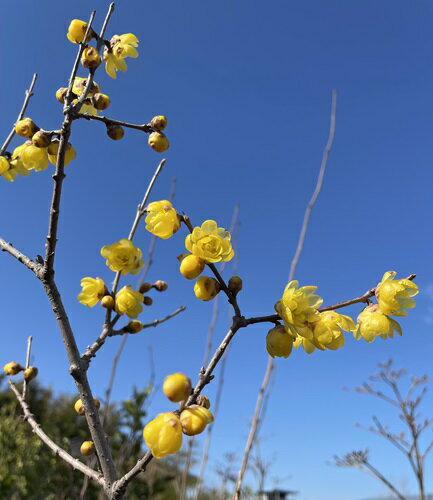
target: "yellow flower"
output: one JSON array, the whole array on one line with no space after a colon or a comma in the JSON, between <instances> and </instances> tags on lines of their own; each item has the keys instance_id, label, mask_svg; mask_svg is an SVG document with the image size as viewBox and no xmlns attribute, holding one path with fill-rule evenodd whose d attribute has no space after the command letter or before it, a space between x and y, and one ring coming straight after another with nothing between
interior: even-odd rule
<instances>
[{"instance_id":1,"label":"yellow flower","mask_svg":"<svg viewBox=\"0 0 433 500\"><path fill-rule=\"evenodd\" d=\"M344 345L344 335L343 331L352 332L355 330L355 325L352 319L348 316L336 313L335 311L326 311L319 314L318 320L312 324L313 335L314 335L312 342L315 346L322 350L326 349L336 350Z\"/></svg>"},{"instance_id":2,"label":"yellow flower","mask_svg":"<svg viewBox=\"0 0 433 500\"><path fill-rule=\"evenodd\" d=\"M186 254L179 257L181 259L180 268L179 267L180 272L185 278L190 279L194 279L198 277L204 270L205 262L201 259L191 254Z\"/></svg>"},{"instance_id":3,"label":"yellow flower","mask_svg":"<svg viewBox=\"0 0 433 500\"><path fill-rule=\"evenodd\" d=\"M204 301L208 301L214 298L218 294L220 287L218 281L211 277L203 276L196 281L194 288L194 292L197 298Z\"/></svg>"},{"instance_id":4,"label":"yellow flower","mask_svg":"<svg viewBox=\"0 0 433 500\"><path fill-rule=\"evenodd\" d=\"M164 133L160 132L153 132L149 135L148 142L149 146L155 151L160 153L166 151L169 147L169 143L168 139Z\"/></svg>"},{"instance_id":5,"label":"yellow flower","mask_svg":"<svg viewBox=\"0 0 433 500\"><path fill-rule=\"evenodd\" d=\"M166 377L163 384L163 391L166 396L170 401L175 402L179 402L185 400L191 393L191 380L185 375L181 373L176 373Z\"/></svg>"},{"instance_id":6,"label":"yellow flower","mask_svg":"<svg viewBox=\"0 0 433 500\"><path fill-rule=\"evenodd\" d=\"M59 146L59 139L55 139L48 145L48 158L51 164L56 165L57 161L57 157ZM64 162L64 166L67 166L76 156L76 151L72 145L72 144L68 142L65 153Z\"/></svg>"},{"instance_id":7,"label":"yellow flower","mask_svg":"<svg viewBox=\"0 0 433 500\"><path fill-rule=\"evenodd\" d=\"M186 237L185 244L188 251L208 263L223 262L230 261L234 255L234 251L232 248L230 232L223 228L219 228L214 220L207 220L199 227L195 227L192 233Z\"/></svg>"},{"instance_id":8,"label":"yellow flower","mask_svg":"<svg viewBox=\"0 0 433 500\"><path fill-rule=\"evenodd\" d=\"M372 342L379 336L384 339L393 338L395 330L400 335L402 335L402 331L399 323L381 312L378 305L374 304L368 306L358 315L356 328L353 333L356 340L359 340L361 337L368 342Z\"/></svg>"},{"instance_id":9,"label":"yellow flower","mask_svg":"<svg viewBox=\"0 0 433 500\"><path fill-rule=\"evenodd\" d=\"M88 24L81 20L75 19L71 21L71 22L68 28L67 37L70 42L75 43L83 43ZM90 29L87 37L86 42L88 42L94 35L94 30Z\"/></svg>"},{"instance_id":10,"label":"yellow flower","mask_svg":"<svg viewBox=\"0 0 433 500\"><path fill-rule=\"evenodd\" d=\"M86 456L89 456L95 453L95 446L93 442L94 441L86 441L84 442L83 442L80 448L81 455L82 454Z\"/></svg>"},{"instance_id":11,"label":"yellow flower","mask_svg":"<svg viewBox=\"0 0 433 500\"><path fill-rule=\"evenodd\" d=\"M295 348L299 348L301 345L307 354L311 354L316 348L316 346L307 338L300 335L298 335L295 339L293 344Z\"/></svg>"},{"instance_id":12,"label":"yellow flower","mask_svg":"<svg viewBox=\"0 0 433 500\"><path fill-rule=\"evenodd\" d=\"M81 96L87 84L87 79L85 78L79 77L75 77L72 89L72 92L77 96ZM99 84L94 81L93 81L91 85L87 94L87 98L93 97L96 93L100 93L101 90Z\"/></svg>"},{"instance_id":13,"label":"yellow flower","mask_svg":"<svg viewBox=\"0 0 433 500\"><path fill-rule=\"evenodd\" d=\"M95 48L91 46L87 46L84 50L81 56L81 62L84 67L90 69L94 70L100 65L101 61L101 57Z\"/></svg>"},{"instance_id":14,"label":"yellow flower","mask_svg":"<svg viewBox=\"0 0 433 500\"><path fill-rule=\"evenodd\" d=\"M138 40L136 36L130 33L128 34L118 35L114 35L110 41L110 48L105 47L104 54L104 59L106 63L106 73L112 78L116 78L116 72L119 70L123 72L127 70L127 66L124 60L126 57L130 57L134 58L138 57L138 51L134 48L138 46Z\"/></svg>"},{"instance_id":15,"label":"yellow flower","mask_svg":"<svg viewBox=\"0 0 433 500\"><path fill-rule=\"evenodd\" d=\"M11 376L15 375L24 369L19 363L12 361L14 362L10 362L5 365L4 366L4 371L6 375Z\"/></svg>"},{"instance_id":16,"label":"yellow flower","mask_svg":"<svg viewBox=\"0 0 433 500\"><path fill-rule=\"evenodd\" d=\"M178 231L180 227L180 221L177 212L173 207L171 202L166 200L159 201L153 202L146 207L147 215L145 220L146 224L146 230L162 239L168 239Z\"/></svg>"},{"instance_id":17,"label":"yellow flower","mask_svg":"<svg viewBox=\"0 0 433 500\"><path fill-rule=\"evenodd\" d=\"M81 280L81 284L82 290L78 296L79 302L86 306L93 307L103 298L106 293L106 288L103 280L99 278L94 279L90 277L86 277Z\"/></svg>"},{"instance_id":18,"label":"yellow flower","mask_svg":"<svg viewBox=\"0 0 433 500\"><path fill-rule=\"evenodd\" d=\"M286 329L295 339L297 334L309 338L311 335L311 328L308 327L308 323L312 323L318 320L318 313L317 308L322 304L323 299L319 296L313 294L318 288L314 286L304 286L298 289L298 281L294 280L288 283L285 289L282 297L275 305L276 312L280 315L284 322Z\"/></svg>"},{"instance_id":19,"label":"yellow flower","mask_svg":"<svg viewBox=\"0 0 433 500\"><path fill-rule=\"evenodd\" d=\"M29 382L35 378L38 374L38 368L34 366L30 366L24 370L24 374L23 375L26 382Z\"/></svg>"},{"instance_id":20,"label":"yellow flower","mask_svg":"<svg viewBox=\"0 0 433 500\"><path fill-rule=\"evenodd\" d=\"M18 121L15 125L15 132L20 136L27 138L31 138L39 129L39 127L35 124L31 118L25 118Z\"/></svg>"},{"instance_id":21,"label":"yellow flower","mask_svg":"<svg viewBox=\"0 0 433 500\"><path fill-rule=\"evenodd\" d=\"M75 411L81 416L84 416L85 412L83 404L81 399L79 399L75 402L74 407ZM93 396L94 403L96 408L99 409L100 407L100 402L98 398L94 397Z\"/></svg>"},{"instance_id":22,"label":"yellow flower","mask_svg":"<svg viewBox=\"0 0 433 500\"><path fill-rule=\"evenodd\" d=\"M102 247L101 254L106 259L106 264L112 271L117 272L137 274L144 265L142 258L142 251L137 247L128 239L121 239L121 241Z\"/></svg>"},{"instance_id":23,"label":"yellow flower","mask_svg":"<svg viewBox=\"0 0 433 500\"><path fill-rule=\"evenodd\" d=\"M404 309L410 309L415 307L415 301L412 297L418 294L418 285L407 279L402 279L396 280L392 279L396 276L396 271L389 271L384 274L382 280L376 288L376 295L379 305L380 311L386 315L407 316L408 312Z\"/></svg>"},{"instance_id":24,"label":"yellow flower","mask_svg":"<svg viewBox=\"0 0 433 500\"><path fill-rule=\"evenodd\" d=\"M143 436L147 445L150 449L152 454L155 458L161 458L167 455L175 453L179 450L182 444L182 427L179 419L174 413L169 412L160 414L146 425L143 430Z\"/></svg>"},{"instance_id":25,"label":"yellow flower","mask_svg":"<svg viewBox=\"0 0 433 500\"><path fill-rule=\"evenodd\" d=\"M92 102L88 99L86 99L82 104L79 112L82 114L88 114L94 116L98 114L98 110L93 106ZM71 101L74 105L78 102L78 98Z\"/></svg>"},{"instance_id":26,"label":"yellow flower","mask_svg":"<svg viewBox=\"0 0 433 500\"><path fill-rule=\"evenodd\" d=\"M28 170L33 170L40 171L45 170L48 166L48 155L47 148L42 148L35 146L33 143L29 142L22 146L25 146L20 151L19 155L23 166Z\"/></svg>"},{"instance_id":27,"label":"yellow flower","mask_svg":"<svg viewBox=\"0 0 433 500\"><path fill-rule=\"evenodd\" d=\"M282 357L287 358L290 354L292 350L293 343L293 339L291 335L287 333L285 327L281 325L278 325L271 329L268 333L266 337L266 347L269 354L273 357Z\"/></svg>"},{"instance_id":28,"label":"yellow flower","mask_svg":"<svg viewBox=\"0 0 433 500\"><path fill-rule=\"evenodd\" d=\"M28 140L27 142L19 146L15 149L9 162L9 169L0 174L9 182L14 181L18 174L25 176L29 176L29 172L27 168L25 168L21 159L21 153L30 143Z\"/></svg>"},{"instance_id":29,"label":"yellow flower","mask_svg":"<svg viewBox=\"0 0 433 500\"><path fill-rule=\"evenodd\" d=\"M2 175L9 170L10 166L8 159L3 156L0 156L0 175Z\"/></svg>"},{"instance_id":30,"label":"yellow flower","mask_svg":"<svg viewBox=\"0 0 433 500\"><path fill-rule=\"evenodd\" d=\"M180 421L182 426L182 430L185 435L191 436L199 434L204 431L204 430L209 423L213 422L214 418L212 412L204 407L197 405L193 405L183 410L180 416Z\"/></svg>"},{"instance_id":31,"label":"yellow flower","mask_svg":"<svg viewBox=\"0 0 433 500\"><path fill-rule=\"evenodd\" d=\"M141 293L134 291L130 285L127 285L117 292L115 300L115 311L120 315L127 314L127 316L131 318L135 318L142 312L143 308L143 296Z\"/></svg>"}]
</instances>

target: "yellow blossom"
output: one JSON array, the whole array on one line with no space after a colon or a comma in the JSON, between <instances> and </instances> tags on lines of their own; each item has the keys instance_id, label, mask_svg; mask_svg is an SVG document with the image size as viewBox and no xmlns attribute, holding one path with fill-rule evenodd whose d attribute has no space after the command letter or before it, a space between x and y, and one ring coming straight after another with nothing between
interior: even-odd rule
<instances>
[{"instance_id":1,"label":"yellow blossom","mask_svg":"<svg viewBox=\"0 0 433 500\"><path fill-rule=\"evenodd\" d=\"M311 328L308 327L308 323L312 323L318 320L318 313L317 308L322 304L323 299L319 296L313 294L318 288L314 286L304 286L298 289L298 281L294 280L288 283L285 289L282 297L275 305L275 309L283 320L287 331L295 338L299 335L307 337L311 337Z\"/></svg>"},{"instance_id":2,"label":"yellow blossom","mask_svg":"<svg viewBox=\"0 0 433 500\"><path fill-rule=\"evenodd\" d=\"M0 175L2 175L9 170L10 166L8 159L3 156L0 156Z\"/></svg>"},{"instance_id":3,"label":"yellow blossom","mask_svg":"<svg viewBox=\"0 0 433 500\"><path fill-rule=\"evenodd\" d=\"M381 313L388 315L403 316L407 316L408 312L404 309L410 309L415 307L415 301L412 297L418 294L418 286L410 280L406 279L393 280L397 273L394 271L389 271L384 274L382 280L376 288L376 295Z\"/></svg>"},{"instance_id":4,"label":"yellow blossom","mask_svg":"<svg viewBox=\"0 0 433 500\"><path fill-rule=\"evenodd\" d=\"M114 35L110 41L110 48L105 47L104 54L104 58L106 65L106 73L112 78L116 78L116 72L119 70L123 72L127 70L127 66L125 60L126 57L130 57L134 58L138 57L138 51L134 48L138 46L138 40L136 36L130 33L128 34L118 35Z\"/></svg>"},{"instance_id":5,"label":"yellow blossom","mask_svg":"<svg viewBox=\"0 0 433 500\"><path fill-rule=\"evenodd\" d=\"M376 337L380 336L382 339L393 338L395 330L400 335L402 335L402 331L399 323L381 312L380 308L377 304L373 304L368 306L358 315L356 328L353 333L356 340L359 340L361 337L368 342L374 341Z\"/></svg>"},{"instance_id":6,"label":"yellow blossom","mask_svg":"<svg viewBox=\"0 0 433 500\"><path fill-rule=\"evenodd\" d=\"M12 361L14 362L10 362L5 365L4 366L4 371L6 375L11 376L15 375L24 369L19 363Z\"/></svg>"},{"instance_id":7,"label":"yellow blossom","mask_svg":"<svg viewBox=\"0 0 433 500\"><path fill-rule=\"evenodd\" d=\"M48 155L47 148L41 148L34 145L34 144L30 142L25 145L20 152L20 158L23 165L27 170L33 170L40 171L45 170L48 166Z\"/></svg>"},{"instance_id":8,"label":"yellow blossom","mask_svg":"<svg viewBox=\"0 0 433 500\"><path fill-rule=\"evenodd\" d=\"M5 172L1 174L7 181L12 182L16 178L18 174L25 176L29 176L29 171L23 164L21 157L22 152L30 143L28 140L27 142L15 148L12 155L11 159L9 161L9 169L5 171Z\"/></svg>"},{"instance_id":9,"label":"yellow blossom","mask_svg":"<svg viewBox=\"0 0 433 500\"><path fill-rule=\"evenodd\" d=\"M325 348L333 350L336 350L344 345L344 335L343 330L349 332L353 332L355 328L355 325L352 319L348 316L336 313L335 311L326 311L320 313L317 321L312 324L313 335L313 339L310 339L317 348L324 350Z\"/></svg>"},{"instance_id":10,"label":"yellow blossom","mask_svg":"<svg viewBox=\"0 0 433 500\"><path fill-rule=\"evenodd\" d=\"M27 138L31 138L39 129L39 127L35 124L31 118L23 118L15 124L15 132L20 136Z\"/></svg>"},{"instance_id":11,"label":"yellow blossom","mask_svg":"<svg viewBox=\"0 0 433 500\"><path fill-rule=\"evenodd\" d=\"M144 265L142 258L142 251L129 240L124 238L118 242L102 247L101 254L106 259L106 264L112 271L117 272L137 274Z\"/></svg>"},{"instance_id":12,"label":"yellow blossom","mask_svg":"<svg viewBox=\"0 0 433 500\"><path fill-rule=\"evenodd\" d=\"M94 441L86 441L84 442L83 442L80 448L81 455L82 454L86 456L89 456L95 453L95 446L93 442Z\"/></svg>"},{"instance_id":13,"label":"yellow blossom","mask_svg":"<svg viewBox=\"0 0 433 500\"><path fill-rule=\"evenodd\" d=\"M176 373L167 376L164 381L163 386L163 391L166 396L170 401L175 402L179 402L185 400L191 393L191 380L185 375L181 373Z\"/></svg>"},{"instance_id":14,"label":"yellow blossom","mask_svg":"<svg viewBox=\"0 0 433 500\"><path fill-rule=\"evenodd\" d=\"M85 78L79 77L75 77L72 89L72 92L77 96L81 96L85 89L87 84L87 79ZM88 98L93 97L96 93L100 93L101 90L99 84L94 81L91 83L87 96Z\"/></svg>"},{"instance_id":15,"label":"yellow blossom","mask_svg":"<svg viewBox=\"0 0 433 500\"><path fill-rule=\"evenodd\" d=\"M152 454L155 458L161 458L167 455L175 453L179 450L182 444L182 427L179 419L174 413L169 412L160 414L146 425L143 430L143 436L147 445L150 449Z\"/></svg>"},{"instance_id":16,"label":"yellow blossom","mask_svg":"<svg viewBox=\"0 0 433 500\"><path fill-rule=\"evenodd\" d=\"M316 348L316 346L307 338L300 335L298 335L295 339L293 344L295 348L299 348L301 345L307 354L311 354Z\"/></svg>"},{"instance_id":17,"label":"yellow blossom","mask_svg":"<svg viewBox=\"0 0 433 500\"><path fill-rule=\"evenodd\" d=\"M268 333L266 337L266 347L269 354L273 357L277 356L287 358L290 354L292 350L293 343L293 339L291 335L287 333L285 327L281 325L278 325L271 329Z\"/></svg>"},{"instance_id":18,"label":"yellow blossom","mask_svg":"<svg viewBox=\"0 0 433 500\"><path fill-rule=\"evenodd\" d=\"M204 270L205 262L201 259L191 254L186 254L179 257L181 259L180 268L179 267L180 272L185 278L190 279L194 279L198 277Z\"/></svg>"},{"instance_id":19,"label":"yellow blossom","mask_svg":"<svg viewBox=\"0 0 433 500\"><path fill-rule=\"evenodd\" d=\"M204 301L208 301L214 298L218 293L220 289L220 286L217 280L211 277L205 276L201 276L196 282L194 286L194 292L197 298Z\"/></svg>"},{"instance_id":20,"label":"yellow blossom","mask_svg":"<svg viewBox=\"0 0 433 500\"><path fill-rule=\"evenodd\" d=\"M87 46L84 50L81 56L81 62L84 67L90 69L94 70L98 67L101 62L101 57L95 48L91 46Z\"/></svg>"},{"instance_id":21,"label":"yellow blossom","mask_svg":"<svg viewBox=\"0 0 433 500\"><path fill-rule=\"evenodd\" d=\"M115 311L120 315L126 314L129 318L136 318L142 312L143 308L143 296L141 293L134 291L130 285L127 285L117 292L115 300Z\"/></svg>"},{"instance_id":22,"label":"yellow blossom","mask_svg":"<svg viewBox=\"0 0 433 500\"><path fill-rule=\"evenodd\" d=\"M94 116L98 114L98 110L94 107L90 99L86 99L82 104L79 112L82 114L88 114ZM78 98L71 101L74 105L78 102Z\"/></svg>"},{"instance_id":23,"label":"yellow blossom","mask_svg":"<svg viewBox=\"0 0 433 500\"><path fill-rule=\"evenodd\" d=\"M192 405L181 412L180 419L183 433L189 436L197 435L204 431L204 430L209 423L213 422L214 418L212 412L204 407L197 405Z\"/></svg>"},{"instance_id":24,"label":"yellow blossom","mask_svg":"<svg viewBox=\"0 0 433 500\"><path fill-rule=\"evenodd\" d=\"M148 142L149 146L154 150L157 152L161 153L165 151L169 148L169 143L168 139L164 133L160 132L153 132L149 135Z\"/></svg>"},{"instance_id":25,"label":"yellow blossom","mask_svg":"<svg viewBox=\"0 0 433 500\"><path fill-rule=\"evenodd\" d=\"M34 366L30 366L24 370L24 374L23 375L26 382L30 382L33 379L38 375L38 368Z\"/></svg>"},{"instance_id":26,"label":"yellow blossom","mask_svg":"<svg viewBox=\"0 0 433 500\"><path fill-rule=\"evenodd\" d=\"M59 139L55 139L48 145L48 158L51 164L56 165L57 161L57 157L59 146ZM64 162L64 166L67 166L76 156L76 151L72 145L72 144L68 142L65 152Z\"/></svg>"},{"instance_id":27,"label":"yellow blossom","mask_svg":"<svg viewBox=\"0 0 433 500\"><path fill-rule=\"evenodd\" d=\"M70 42L78 44L79 43L83 43L88 24L81 20L73 19L70 24L68 28L67 37ZM86 41L87 43L94 35L94 31L90 28Z\"/></svg>"},{"instance_id":28,"label":"yellow blossom","mask_svg":"<svg viewBox=\"0 0 433 500\"><path fill-rule=\"evenodd\" d=\"M166 200L151 202L146 208L147 214L145 221L146 223L146 230L162 239L168 239L178 231L180 227L180 223L177 211L173 207L171 202Z\"/></svg>"},{"instance_id":29,"label":"yellow blossom","mask_svg":"<svg viewBox=\"0 0 433 500\"><path fill-rule=\"evenodd\" d=\"M103 279L97 278L86 277L81 280L81 284L82 290L79 294L78 297L79 302L86 306L93 307L103 298L106 293L106 289Z\"/></svg>"},{"instance_id":30,"label":"yellow blossom","mask_svg":"<svg viewBox=\"0 0 433 500\"><path fill-rule=\"evenodd\" d=\"M195 227L192 233L186 237L185 244L188 251L208 263L223 262L230 261L234 255L231 242L231 234L223 228L219 228L214 220L207 220L199 227Z\"/></svg>"}]
</instances>

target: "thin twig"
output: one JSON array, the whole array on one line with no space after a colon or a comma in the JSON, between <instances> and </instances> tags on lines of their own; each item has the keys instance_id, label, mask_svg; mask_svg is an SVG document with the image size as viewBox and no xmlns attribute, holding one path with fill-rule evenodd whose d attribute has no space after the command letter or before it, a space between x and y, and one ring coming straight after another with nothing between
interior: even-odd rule
<instances>
[{"instance_id":1,"label":"thin twig","mask_svg":"<svg viewBox=\"0 0 433 500\"><path fill-rule=\"evenodd\" d=\"M302 252L310 218L312 211L320 193L322 187L328 159L335 135L337 96L337 91L333 88L331 99L331 106L329 132L328 139L323 152L322 160L315 188L311 198L307 205L295 253L291 263L288 281L293 280L300 256ZM261 413L263 399L270 379L270 375L274 367L274 361L273 357L269 356L265 373L258 395L255 409L240 470L238 476L234 492L233 499L239 499L243 479L246 469L251 451L255 438ZM250 320L249 324L255 323L254 318Z\"/></svg>"},{"instance_id":2,"label":"thin twig","mask_svg":"<svg viewBox=\"0 0 433 500\"><path fill-rule=\"evenodd\" d=\"M32 340L32 336L29 336L27 340L27 346L26 359L25 366L26 370L29 367L30 363L31 350ZM26 400L27 386L27 381L24 377L23 388L22 397L24 401Z\"/></svg>"},{"instance_id":3,"label":"thin twig","mask_svg":"<svg viewBox=\"0 0 433 500\"><path fill-rule=\"evenodd\" d=\"M0 238L0 246L1 250L6 252L16 258L19 262L23 264L32 271L39 277L42 268L41 265L36 263L28 257L18 250L10 243L6 242L3 238Z\"/></svg>"},{"instance_id":4,"label":"thin twig","mask_svg":"<svg viewBox=\"0 0 433 500\"><path fill-rule=\"evenodd\" d=\"M25 420L27 420L33 431L52 451L75 469L80 471L84 474L98 483L105 488L105 482L101 474L87 466L77 459L76 459L51 440L48 435L44 432L36 421L27 404L11 380L8 381L11 389L15 395L23 411Z\"/></svg>"},{"instance_id":5,"label":"thin twig","mask_svg":"<svg viewBox=\"0 0 433 500\"><path fill-rule=\"evenodd\" d=\"M16 122L20 121L23 117L27 107L30 99L33 95L33 90L35 83L37 79L37 74L34 72L32 80L29 87L25 92L25 98L21 109L18 115ZM3 155L15 134L15 123L9 134L5 140L0 150L0 156Z\"/></svg>"},{"instance_id":6,"label":"thin twig","mask_svg":"<svg viewBox=\"0 0 433 500\"><path fill-rule=\"evenodd\" d=\"M143 131L141 132L150 133L155 130L148 124L135 124L122 121L98 115L92 115L85 113L77 113L74 117L89 120L93 120L100 121L108 125L118 125L123 127Z\"/></svg>"},{"instance_id":7,"label":"thin twig","mask_svg":"<svg viewBox=\"0 0 433 500\"><path fill-rule=\"evenodd\" d=\"M372 474L386 485L389 489L395 493L400 500L406 500L406 497L403 496L390 481L385 478L378 470L367 461L364 461L363 464Z\"/></svg>"}]
</instances>

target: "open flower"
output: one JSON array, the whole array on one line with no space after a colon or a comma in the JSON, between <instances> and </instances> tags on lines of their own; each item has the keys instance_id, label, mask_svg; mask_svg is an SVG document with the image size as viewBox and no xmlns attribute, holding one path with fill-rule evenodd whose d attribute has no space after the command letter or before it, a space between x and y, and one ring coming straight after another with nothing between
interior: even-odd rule
<instances>
[{"instance_id":1,"label":"open flower","mask_svg":"<svg viewBox=\"0 0 433 500\"><path fill-rule=\"evenodd\" d=\"M192 233L186 237L185 244L187 250L197 257L208 263L223 262L230 261L234 255L234 251L232 248L230 232L223 228L219 228L214 220L207 220L199 227L195 227Z\"/></svg>"},{"instance_id":2,"label":"open flower","mask_svg":"<svg viewBox=\"0 0 433 500\"><path fill-rule=\"evenodd\" d=\"M143 308L143 295L139 292L134 291L130 285L127 285L117 292L115 299L115 311L120 315L126 314L129 318L136 318L142 312Z\"/></svg>"},{"instance_id":3,"label":"open flower","mask_svg":"<svg viewBox=\"0 0 433 500\"><path fill-rule=\"evenodd\" d=\"M147 207L147 215L145 220L146 224L146 230L162 239L168 239L179 230L180 226L179 218L177 212L173 207L170 201L164 200L150 203Z\"/></svg>"},{"instance_id":4,"label":"open flower","mask_svg":"<svg viewBox=\"0 0 433 500\"><path fill-rule=\"evenodd\" d=\"M359 340L361 337L368 342L372 342L379 336L384 339L393 338L395 330L400 335L402 335L402 331L399 323L386 315L382 312L377 304L373 304L368 306L358 315L356 328L353 333L355 339Z\"/></svg>"},{"instance_id":5,"label":"open flower","mask_svg":"<svg viewBox=\"0 0 433 500\"><path fill-rule=\"evenodd\" d=\"M299 348L301 345L307 354L311 354L316 348L312 341L307 338L300 335L298 335L295 339L293 343L293 344L295 348Z\"/></svg>"},{"instance_id":6,"label":"open flower","mask_svg":"<svg viewBox=\"0 0 433 500\"><path fill-rule=\"evenodd\" d=\"M382 280L376 288L376 295L379 305L380 311L386 315L407 316L408 312L404 309L410 309L415 307L415 301L412 297L418 294L418 285L407 279L393 280L397 273L394 271L388 271L383 276Z\"/></svg>"},{"instance_id":7,"label":"open flower","mask_svg":"<svg viewBox=\"0 0 433 500\"><path fill-rule=\"evenodd\" d=\"M152 454L155 458L161 458L167 455L175 453L179 450L182 444L182 427L179 419L174 413L168 412L159 414L156 418L150 421L143 429L143 436L147 445L150 449Z\"/></svg>"},{"instance_id":8,"label":"open flower","mask_svg":"<svg viewBox=\"0 0 433 500\"><path fill-rule=\"evenodd\" d=\"M137 274L144 265L144 261L142 259L142 251L137 247L128 239L121 239L121 241L102 247L101 254L106 259L106 264L112 271L117 272Z\"/></svg>"},{"instance_id":9,"label":"open flower","mask_svg":"<svg viewBox=\"0 0 433 500\"><path fill-rule=\"evenodd\" d=\"M81 280L81 284L82 290L78 295L78 299L80 303L89 307L93 307L103 298L106 293L106 288L103 279L97 278L86 277Z\"/></svg>"},{"instance_id":10,"label":"open flower","mask_svg":"<svg viewBox=\"0 0 433 500\"><path fill-rule=\"evenodd\" d=\"M20 147L21 148L18 153L16 159L20 158L20 163L17 163L15 168L23 166L26 170L34 170L38 171L45 170L48 166L48 155L47 148L42 148L35 146L30 140ZM15 156L16 149L14 153Z\"/></svg>"},{"instance_id":11,"label":"open flower","mask_svg":"<svg viewBox=\"0 0 433 500\"><path fill-rule=\"evenodd\" d=\"M291 334L295 339L297 334L308 338L312 336L312 332L309 323L313 323L319 319L319 315L317 308L322 304L323 299L319 296L313 294L318 288L315 286L304 286L298 289L298 280L293 280L288 283L283 293L282 297L275 305L276 312L280 315L284 322L287 332Z\"/></svg>"},{"instance_id":12,"label":"open flower","mask_svg":"<svg viewBox=\"0 0 433 500\"><path fill-rule=\"evenodd\" d=\"M344 344L344 335L343 331L351 332L355 330L355 325L352 319L348 316L336 313L335 311L326 311L319 313L318 321L313 323L313 344L320 349L324 350L325 348L335 350L343 346Z\"/></svg>"},{"instance_id":13,"label":"open flower","mask_svg":"<svg viewBox=\"0 0 433 500\"><path fill-rule=\"evenodd\" d=\"M138 45L138 40L136 36L130 33L126 34L120 35L114 35L110 41L110 47L105 47L104 54L104 58L106 66L106 73L112 78L116 78L116 72L119 70L123 72L127 70L127 65L124 59L130 57L134 58L138 57L138 52L136 48Z\"/></svg>"}]
</instances>

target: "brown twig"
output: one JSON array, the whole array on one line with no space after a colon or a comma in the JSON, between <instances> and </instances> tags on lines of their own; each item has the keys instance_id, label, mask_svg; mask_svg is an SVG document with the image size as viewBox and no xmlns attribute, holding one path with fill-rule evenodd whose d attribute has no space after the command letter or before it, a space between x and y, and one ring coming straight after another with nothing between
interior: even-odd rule
<instances>
[{"instance_id":1,"label":"brown twig","mask_svg":"<svg viewBox=\"0 0 433 500\"><path fill-rule=\"evenodd\" d=\"M118 125L127 128L129 128L141 131L145 133L150 133L155 130L148 124L135 124L126 122L119 120L114 119L103 116L78 113L74 116L77 118L80 118L88 120L93 120L100 121L108 125Z\"/></svg>"},{"instance_id":2,"label":"brown twig","mask_svg":"<svg viewBox=\"0 0 433 500\"><path fill-rule=\"evenodd\" d=\"M32 336L29 336L27 340L27 346L26 359L25 366L26 370L29 367L30 363L31 350L32 340ZM22 397L24 401L26 400L27 386L27 382L26 378L24 378L23 387Z\"/></svg>"},{"instance_id":3,"label":"brown twig","mask_svg":"<svg viewBox=\"0 0 433 500\"><path fill-rule=\"evenodd\" d=\"M1 250L6 252L16 258L19 262L23 264L32 271L39 277L42 267L41 265L35 262L18 250L10 243L6 242L3 238L0 238L0 246Z\"/></svg>"},{"instance_id":4,"label":"brown twig","mask_svg":"<svg viewBox=\"0 0 433 500\"><path fill-rule=\"evenodd\" d=\"M25 98L21 109L18 115L16 122L20 121L23 117L27 107L30 99L33 95L33 89L37 79L37 74L34 72L32 80L29 87L25 92ZM15 124L11 130L9 134L5 140L0 150L0 156L3 155L15 134Z\"/></svg>"},{"instance_id":5,"label":"brown twig","mask_svg":"<svg viewBox=\"0 0 433 500\"><path fill-rule=\"evenodd\" d=\"M80 471L87 476L95 481L102 486L105 487L105 482L101 474L87 466L77 459L76 459L51 440L48 435L44 432L36 421L27 404L11 380L9 380L9 385L16 397L23 411L25 420L27 420L33 431L52 451L75 469Z\"/></svg>"}]
</instances>

